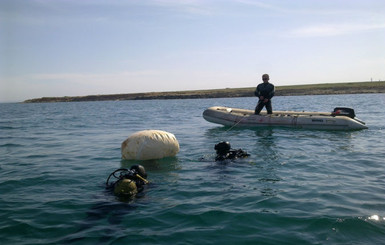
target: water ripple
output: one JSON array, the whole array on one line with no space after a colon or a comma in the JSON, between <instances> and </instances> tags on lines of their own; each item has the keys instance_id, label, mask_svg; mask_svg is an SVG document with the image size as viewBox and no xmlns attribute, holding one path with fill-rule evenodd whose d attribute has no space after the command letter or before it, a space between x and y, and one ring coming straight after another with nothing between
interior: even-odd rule
<instances>
[{"instance_id":1,"label":"water ripple","mask_svg":"<svg viewBox=\"0 0 385 245\"><path fill-rule=\"evenodd\" d=\"M349 104L369 126L368 130L345 132L288 129L280 128L240 129L217 126L202 120L202 111L209 106L226 105L233 107L252 108L255 104L255 98L153 101L137 101L0 105L1 114L0 125L0 237L3 244L129 244L133 242L142 244L382 244L385 233L385 211L384 207L385 171L383 167L385 122L381 117L385 112L381 95L371 95L366 105L356 100L356 95L277 97L274 101L274 108L306 110L323 110L338 104ZM181 149L177 157L142 162L120 159L120 144L129 134L144 129L162 129L174 133L179 141ZM109 172L121 167L128 168L137 162L145 166L151 183L143 195L133 200L122 202L103 188ZM223 140L229 141L233 148L246 150L251 156L247 159L218 163L214 162L214 145Z\"/></svg>"}]
</instances>

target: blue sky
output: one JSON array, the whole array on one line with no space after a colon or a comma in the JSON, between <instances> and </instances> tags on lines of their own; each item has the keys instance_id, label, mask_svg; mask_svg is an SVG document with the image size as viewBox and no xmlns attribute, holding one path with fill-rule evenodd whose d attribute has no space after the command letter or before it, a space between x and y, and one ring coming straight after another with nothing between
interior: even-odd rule
<instances>
[{"instance_id":1,"label":"blue sky","mask_svg":"<svg viewBox=\"0 0 385 245\"><path fill-rule=\"evenodd\" d=\"M52 96L80 96L84 95L208 89L223 88L252 87L261 82L262 73L270 73L271 81L275 86L317 83L352 82L385 80L385 0L256 0L126 0L0 0L0 102L17 101L33 98Z\"/></svg>"}]
</instances>

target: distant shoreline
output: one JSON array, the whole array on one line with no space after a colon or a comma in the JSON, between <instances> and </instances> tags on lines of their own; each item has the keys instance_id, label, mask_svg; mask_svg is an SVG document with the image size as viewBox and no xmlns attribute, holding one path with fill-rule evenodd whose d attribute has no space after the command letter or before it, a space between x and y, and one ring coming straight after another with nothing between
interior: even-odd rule
<instances>
[{"instance_id":1,"label":"distant shoreline","mask_svg":"<svg viewBox=\"0 0 385 245\"><path fill-rule=\"evenodd\" d=\"M222 89L200 90L183 91L163 92L136 93L120 94L99 95L77 96L53 97L45 97L26 100L22 103L39 103L62 102L102 101L138 100L169 99L188 99L211 98L249 97L254 96L255 87L249 87L245 88L228 88ZM350 94L383 93L385 93L385 81L380 81L376 82L361 82L339 83L312 84L306 85L276 86L276 91L275 96L287 96L310 95Z\"/></svg>"}]
</instances>

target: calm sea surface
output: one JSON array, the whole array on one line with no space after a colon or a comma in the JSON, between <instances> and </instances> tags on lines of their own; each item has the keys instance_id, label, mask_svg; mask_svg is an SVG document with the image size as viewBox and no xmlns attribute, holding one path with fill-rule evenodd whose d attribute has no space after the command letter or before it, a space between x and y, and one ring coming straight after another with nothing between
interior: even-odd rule
<instances>
[{"instance_id":1,"label":"calm sea surface","mask_svg":"<svg viewBox=\"0 0 385 245\"><path fill-rule=\"evenodd\" d=\"M354 107L358 117L370 127L366 130L346 132L276 128L244 129L228 128L206 122L202 117L203 109L217 105L253 109L257 98L93 102L28 104L0 104L0 244L385 244L385 94L359 95L305 96L277 97L273 98L273 109L282 110L331 111L338 106ZM120 167L129 167L138 161L121 160L120 145L132 133L147 129L158 129L174 133L182 148L175 158L140 162L146 169L151 182L142 197L129 202L121 202L104 189L106 179L111 172ZM251 154L249 158L226 163L214 163L214 144L224 140L230 142L233 148L241 148Z\"/></svg>"}]
</instances>

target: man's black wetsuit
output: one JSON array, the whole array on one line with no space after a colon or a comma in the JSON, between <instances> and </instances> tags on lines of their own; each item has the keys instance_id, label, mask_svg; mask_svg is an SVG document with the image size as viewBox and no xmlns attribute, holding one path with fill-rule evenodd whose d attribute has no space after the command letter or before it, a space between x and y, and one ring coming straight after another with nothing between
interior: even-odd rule
<instances>
[{"instance_id":1,"label":"man's black wetsuit","mask_svg":"<svg viewBox=\"0 0 385 245\"><path fill-rule=\"evenodd\" d=\"M266 82L268 83L263 82L265 83L260 83L257 87L255 91L255 97L256 95L259 99L258 103L255 109L255 114L259 114L265 105L268 114L272 114L272 110L271 99L274 95L275 91L274 85L270 83ZM262 95L264 99L268 99L267 103L266 101L265 103L263 99L262 101L260 98Z\"/></svg>"}]
</instances>

